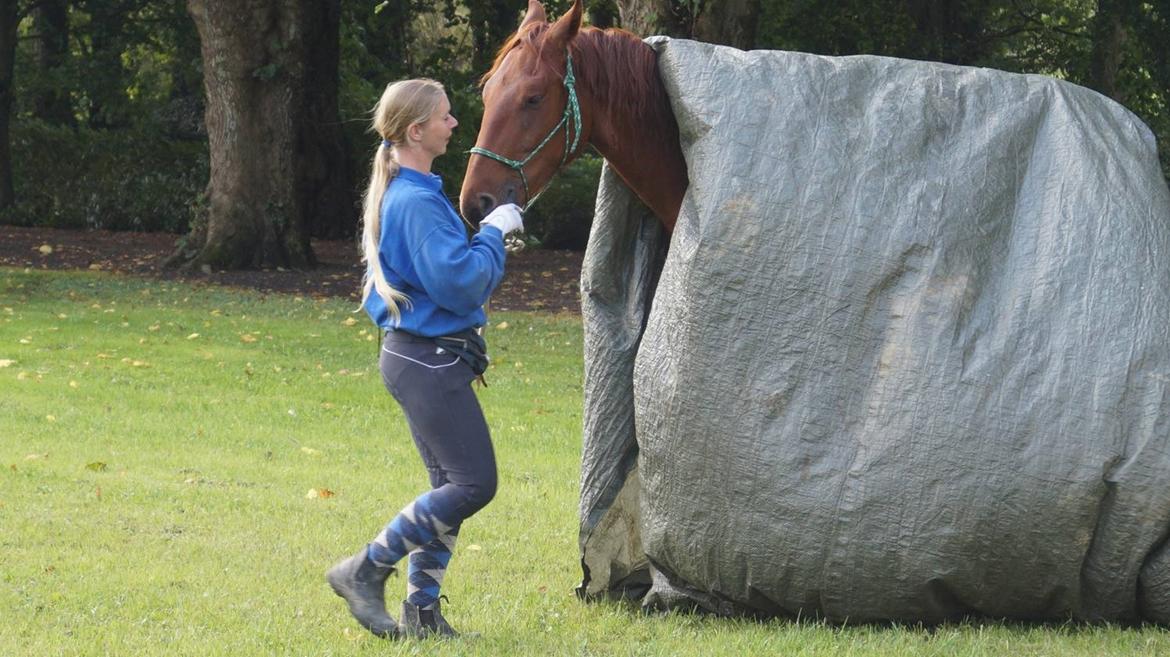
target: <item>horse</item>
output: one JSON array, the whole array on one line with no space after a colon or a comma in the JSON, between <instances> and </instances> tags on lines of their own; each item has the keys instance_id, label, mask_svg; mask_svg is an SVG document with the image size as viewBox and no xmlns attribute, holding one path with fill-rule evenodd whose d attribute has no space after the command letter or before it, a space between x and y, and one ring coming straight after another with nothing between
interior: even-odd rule
<instances>
[{"instance_id":1,"label":"horse","mask_svg":"<svg viewBox=\"0 0 1170 657\"><path fill-rule=\"evenodd\" d=\"M530 0L527 12L517 31L506 40L489 71L482 78L484 115L460 193L460 209L465 218L476 223L497 205L513 202L528 209L559 170L578 157L587 145L593 145L617 174L657 217L668 233L673 229L689 182L677 124L657 68L655 52L632 33L618 29L581 28L582 2L576 0L570 10L554 23L549 23L543 6L536 0Z\"/></svg>"}]
</instances>

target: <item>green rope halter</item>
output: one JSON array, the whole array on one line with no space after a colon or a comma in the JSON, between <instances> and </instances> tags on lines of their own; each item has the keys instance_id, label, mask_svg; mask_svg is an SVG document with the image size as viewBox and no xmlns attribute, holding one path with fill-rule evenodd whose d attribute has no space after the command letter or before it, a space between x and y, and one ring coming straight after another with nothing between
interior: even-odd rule
<instances>
[{"instance_id":1,"label":"green rope halter","mask_svg":"<svg viewBox=\"0 0 1170 657\"><path fill-rule=\"evenodd\" d=\"M573 71L571 54L567 52L567 62L564 83L567 93L567 101L562 117L540 144L522 160L514 160L477 146L470 149L468 153L481 155L497 161L518 172L525 189L525 196L529 199L522 211L527 211L541 194L547 189L548 183L534 196L529 195L529 186L523 167L534 158L563 127L565 132L565 150L554 174L564 165L570 154L577 150L581 128L581 114L575 86L575 77ZM570 128L574 134L571 148L569 144ZM570 117L573 123L570 127Z\"/></svg>"}]
</instances>

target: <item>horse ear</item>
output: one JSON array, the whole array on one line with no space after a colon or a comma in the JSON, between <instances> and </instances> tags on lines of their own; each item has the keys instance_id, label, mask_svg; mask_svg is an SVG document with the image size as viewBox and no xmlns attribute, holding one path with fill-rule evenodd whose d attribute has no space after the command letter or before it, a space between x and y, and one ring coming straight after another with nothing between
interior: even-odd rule
<instances>
[{"instance_id":1,"label":"horse ear","mask_svg":"<svg viewBox=\"0 0 1170 657\"><path fill-rule=\"evenodd\" d=\"M546 39L546 43L551 43L560 46L566 46L577 34L581 25L583 12L581 0L575 0L573 5L568 12L558 19L550 30Z\"/></svg>"},{"instance_id":2,"label":"horse ear","mask_svg":"<svg viewBox=\"0 0 1170 657\"><path fill-rule=\"evenodd\" d=\"M547 22L547 17L544 9L541 3L537 0L529 0L527 12L520 26L520 30L532 23L542 23Z\"/></svg>"}]
</instances>

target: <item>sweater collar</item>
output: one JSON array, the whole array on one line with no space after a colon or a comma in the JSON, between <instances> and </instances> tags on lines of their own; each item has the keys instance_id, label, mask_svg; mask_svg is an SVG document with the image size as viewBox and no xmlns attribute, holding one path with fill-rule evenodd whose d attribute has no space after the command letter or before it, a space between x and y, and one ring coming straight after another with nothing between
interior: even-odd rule
<instances>
[{"instance_id":1,"label":"sweater collar","mask_svg":"<svg viewBox=\"0 0 1170 657\"><path fill-rule=\"evenodd\" d=\"M398 176L399 177L436 191L441 191L442 187L442 179L439 175L432 173L424 173L401 165Z\"/></svg>"}]
</instances>

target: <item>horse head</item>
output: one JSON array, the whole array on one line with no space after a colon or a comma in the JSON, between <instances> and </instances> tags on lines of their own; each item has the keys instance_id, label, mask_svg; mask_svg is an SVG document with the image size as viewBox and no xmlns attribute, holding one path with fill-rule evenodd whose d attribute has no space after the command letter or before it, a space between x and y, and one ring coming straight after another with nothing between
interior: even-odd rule
<instances>
[{"instance_id":1,"label":"horse head","mask_svg":"<svg viewBox=\"0 0 1170 657\"><path fill-rule=\"evenodd\" d=\"M588 141L589 125L583 119L582 97L578 94L570 54L570 44L580 31L582 16L581 0L576 0L570 10L556 22L549 23L542 5L536 0L530 0L527 12L516 33L504 43L491 69L483 78L484 113L477 140L468 165L460 195L460 211L469 221L478 221L499 204L512 203L527 207L561 167L576 158Z\"/></svg>"}]
</instances>

